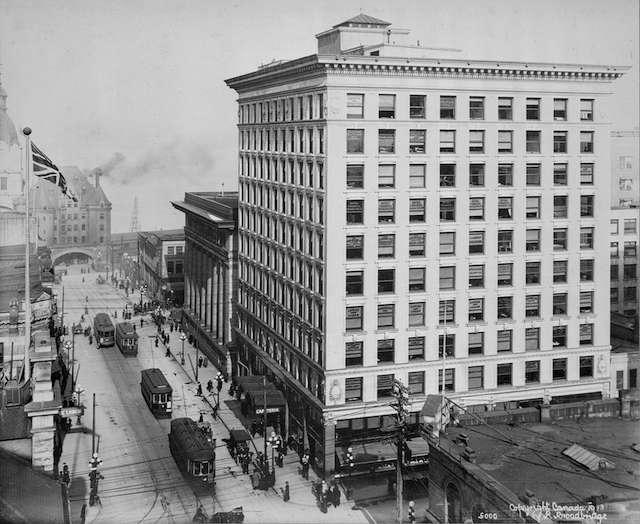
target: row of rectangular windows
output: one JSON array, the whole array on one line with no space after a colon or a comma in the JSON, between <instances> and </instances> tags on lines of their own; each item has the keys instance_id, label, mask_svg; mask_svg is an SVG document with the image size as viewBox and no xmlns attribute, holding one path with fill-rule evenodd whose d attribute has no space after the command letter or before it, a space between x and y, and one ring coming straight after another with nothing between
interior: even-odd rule
<instances>
[{"instance_id":1,"label":"row of rectangular windows","mask_svg":"<svg viewBox=\"0 0 640 524\"><path fill-rule=\"evenodd\" d=\"M411 302L406 326L398 326L396 322L395 303L377 304L377 320L376 329L382 330L424 327L427 323L425 317L425 302ZM470 298L468 302L468 322L474 322L514 320L514 296L497 296L496 316L492 319L485 318L484 298ZM364 306L347 306L345 312L345 331L350 332L364 330ZM456 324L456 299L445 299L439 301L438 326L452 325ZM541 295L525 295L524 319L542 319ZM553 316L567 316L568 295L564 293L555 293L553 297ZM581 314L593 314L593 291L580 292L579 310Z\"/></svg>"},{"instance_id":2,"label":"row of rectangular windows","mask_svg":"<svg viewBox=\"0 0 640 524\"><path fill-rule=\"evenodd\" d=\"M635 217L630 219L624 219L623 224L623 228L624 234L635 234L637 231L637 221ZM619 219L610 219L610 233L613 235L619 235Z\"/></svg>"},{"instance_id":3,"label":"row of rectangular windows","mask_svg":"<svg viewBox=\"0 0 640 524\"><path fill-rule=\"evenodd\" d=\"M628 286L624 287L623 294L623 302L628 302L635 303L638 298L638 293L637 286ZM610 288L610 304L617 304L620 297L619 288ZM632 310L635 312L625 314L636 314L636 310Z\"/></svg>"},{"instance_id":4,"label":"row of rectangular windows","mask_svg":"<svg viewBox=\"0 0 640 524\"><path fill-rule=\"evenodd\" d=\"M456 187L461 185L456 163L439 163L436 185L429 180L429 187ZM346 189L364 189L367 177L364 164L351 164L346 164ZM396 187L396 164L386 163L377 165L377 189L388 189ZM409 165L409 188L427 188L427 164L413 164ZM525 186L541 186L543 177L542 163L527 163L523 175ZM484 187L486 176L485 163L470 163L467 182L469 187ZM514 186L514 164L499 164L496 175L498 186L509 187ZM554 186L567 186L570 180L568 163L553 163L552 175ZM579 174L580 185L594 185L594 163L580 163ZM517 174L516 181L521 176Z\"/></svg>"},{"instance_id":5,"label":"row of rectangular windows","mask_svg":"<svg viewBox=\"0 0 640 524\"><path fill-rule=\"evenodd\" d=\"M305 95L293 96L268 100L259 102L239 104L239 111L238 118L240 124L267 123L285 122L320 119L324 118L324 93L314 93Z\"/></svg>"},{"instance_id":6,"label":"row of rectangular windows","mask_svg":"<svg viewBox=\"0 0 640 524\"><path fill-rule=\"evenodd\" d=\"M346 259L362 259L364 255L364 235L348 235L346 239ZM497 254L509 254L517 251L514 246L514 230L499 229L497 233ZM469 231L468 236L468 255L485 255L485 231ZM448 256L456 255L456 231L447 232L439 232L439 255ZM409 234L409 257L425 257L426 233L417 232ZM395 237L392 233L378 236L378 257L383 258L395 258ZM568 248L569 228L553 228L553 251L566 251ZM527 230L526 247L528 251L538 251L540 244L539 230ZM587 249L589 239L592 234L587 228L581 228L580 242L584 249Z\"/></svg>"},{"instance_id":7,"label":"row of rectangular windows","mask_svg":"<svg viewBox=\"0 0 640 524\"><path fill-rule=\"evenodd\" d=\"M314 383L312 378L305 376L307 371L311 374L311 368L291 350L295 349L320 366L323 366L323 345L321 337L313 336L306 327L295 322L288 321L282 333L278 330L278 325L274 332L281 336L286 335L287 344L283 344L263 325L258 322L247 312L239 310L239 326L242 332L256 343L260 348L277 361L279 365L297 379L306 387L312 390L315 395L317 393L308 386Z\"/></svg>"},{"instance_id":8,"label":"row of rectangular windows","mask_svg":"<svg viewBox=\"0 0 640 524\"><path fill-rule=\"evenodd\" d=\"M635 280L637 277L637 270L638 266L635 262L630 264L623 264L623 280ZM620 266L617 264L611 264L610 267L610 276L612 281L618 281L619 279L618 271ZM636 248L635 242L632 243L635 250L635 246Z\"/></svg>"},{"instance_id":9,"label":"row of rectangular windows","mask_svg":"<svg viewBox=\"0 0 640 524\"><path fill-rule=\"evenodd\" d=\"M625 258L636 257L637 255L637 241L625 241L623 247L623 255ZM610 254L611 258L619 258L619 242L610 242ZM618 267L617 265L612 265L612 269L613 267L617 268ZM616 273L618 272L616 268Z\"/></svg>"},{"instance_id":10,"label":"row of rectangular windows","mask_svg":"<svg viewBox=\"0 0 640 524\"><path fill-rule=\"evenodd\" d=\"M240 161L241 177L246 177L258 180L272 181L293 185L305 186L311 188L322 190L324 189L324 164L321 162L299 159L261 158L251 155L240 155ZM239 183L242 189L242 178Z\"/></svg>"},{"instance_id":11,"label":"row of rectangular windows","mask_svg":"<svg viewBox=\"0 0 640 524\"><path fill-rule=\"evenodd\" d=\"M239 137L239 145L241 151L260 151L289 153L312 154L324 155L325 151L325 137L323 128L306 127L302 128L288 128L269 129L265 128L257 129L241 130Z\"/></svg>"},{"instance_id":12,"label":"row of rectangular windows","mask_svg":"<svg viewBox=\"0 0 640 524\"><path fill-rule=\"evenodd\" d=\"M324 259L324 237L322 232L309 229L298 225L294 225L290 223L285 226L279 220L273 219L274 229L270 227L272 220L264 218L266 223L264 230L266 234L262 235L262 221L258 221L258 227L249 227L250 223L242 224L240 234L240 253L245 256L268 266L284 268L283 262L278 266L278 258L285 255L285 248L294 249L309 257L316 258L320 260ZM282 244L282 246L275 246L273 242Z\"/></svg>"},{"instance_id":13,"label":"row of rectangular windows","mask_svg":"<svg viewBox=\"0 0 640 524\"><path fill-rule=\"evenodd\" d=\"M522 379L524 385L544 383L551 381L566 381L568 377L568 358L557 358L552 360L551 373L547 380L541 377L540 360L525 361L525 367ZM363 402L363 377L350 377L345 380L345 402ZM484 378L485 365L467 367L467 391L480 390L487 388ZM496 364L496 386L490 385L488 389L495 387L510 387L514 385L513 378L513 363L508 363ZM376 398L380 400L394 397L392 387L395 374L376 375ZM444 385L445 391L460 391L456 386L456 368L446 368L443 379L443 369L438 370L438 391L442 391ZM425 371L413 371L408 373L408 389L410 394L425 394ZM586 379L594 377L594 356L580 356L578 361L579 365L578 375L580 379Z\"/></svg>"},{"instance_id":14,"label":"row of rectangular windows","mask_svg":"<svg viewBox=\"0 0 640 524\"><path fill-rule=\"evenodd\" d=\"M324 199L316 195L300 192L271 190L269 187L262 191L251 184L241 202L241 208L240 225L251 229L257 232L257 228L261 228L260 222L264 222L264 228L273 227L268 222L274 222L273 228L278 217L271 213L281 213L291 217L309 221L320 224L324 224Z\"/></svg>"},{"instance_id":15,"label":"row of rectangular windows","mask_svg":"<svg viewBox=\"0 0 640 524\"><path fill-rule=\"evenodd\" d=\"M456 346L456 334L438 334L438 359L442 359L444 354L448 358L460 358L475 357L485 354L485 331L475 331L467 334L467 349L466 354L462 348ZM345 342L345 367L360 367L365 365L364 357L365 353L364 341ZM395 339L390 338L376 340L376 361L379 366L396 362ZM409 362L423 361L435 358L435 350L432 355L425 355L425 336L414 336L408 338L407 344L408 352L407 357ZM496 331L496 354L509 353L514 351L513 329L505 329ZM535 351L540 350L540 327L529 327L524 330L524 351ZM551 346L545 349L557 349L567 347L567 326L553 326L552 333ZM593 340L593 324L581 324L579 329L580 345L591 345Z\"/></svg>"},{"instance_id":16,"label":"row of rectangular windows","mask_svg":"<svg viewBox=\"0 0 640 524\"><path fill-rule=\"evenodd\" d=\"M374 289L365 285L365 269L347 269L345 280L345 296L355 296L362 295ZM377 269L377 295L393 294L397 292L395 268ZM470 264L468 268L468 283L460 288L461 290L472 289L481 289L485 287L485 264ZM525 285L542 285L542 263L538 261L527 261L524 265L524 279ZM439 266L439 290L456 291L456 266ZM408 287L409 292L416 291L425 291L425 268L409 268ZM513 265L511 263L498 266L496 275L499 286L511 286L513 281ZM567 260L553 262L553 284L567 283ZM580 266L580 282L592 282L593 274L593 259L584 259ZM592 313L592 302L584 309L580 308L580 313ZM554 310L554 314L566 314L566 306L563 312ZM636 276L635 269L632 276Z\"/></svg>"},{"instance_id":17,"label":"row of rectangular windows","mask_svg":"<svg viewBox=\"0 0 640 524\"><path fill-rule=\"evenodd\" d=\"M409 95L408 106L408 114L397 111L396 94L378 94L377 119L393 119L398 118L427 119L427 95L415 94ZM446 95L440 95L438 119L443 120L455 120L461 110L459 101L462 97ZM347 119L365 119L365 93L347 93L346 115ZM486 98L482 96L468 96L468 112L465 116L470 120L485 120ZM493 113L498 120L514 120L514 97L498 97L497 104L493 109ZM527 97L525 101L523 114L524 120L540 120L543 113L542 98ZM569 98L554 98L552 104L553 110L552 117L553 121L567 121L569 116ZM580 99L577 115L580 121L594 121L594 99ZM368 110L366 117L373 118Z\"/></svg>"},{"instance_id":18,"label":"row of rectangular windows","mask_svg":"<svg viewBox=\"0 0 640 524\"><path fill-rule=\"evenodd\" d=\"M409 140L404 151L410 154L427 154L427 131L423 129L410 129L409 134ZM346 154L365 154L365 129L346 129ZM377 150L379 154L397 154L396 129L378 129ZM440 129L439 134L438 152L445 154L458 153L456 143L457 131L450 129ZM486 130L469 130L468 153L486 154ZM497 154L510 154L514 152L514 130L497 130ZM526 130L525 151L529 154L542 154L542 130ZM553 130L553 154L569 154L569 131L563 131ZM594 153L594 131L579 131L579 153L584 154Z\"/></svg>"},{"instance_id":19,"label":"row of rectangular windows","mask_svg":"<svg viewBox=\"0 0 640 524\"><path fill-rule=\"evenodd\" d=\"M346 200L346 225L360 225L365 223L365 200ZM396 223L396 199L378 199L377 220L379 224ZM439 222L453 222L460 221L460 217L456 218L456 205L457 199L453 197L439 197ZM426 198L409 198L408 221L412 223L426 223ZM514 220L514 197L498 196L497 208L492 211L499 220ZM542 196L526 196L525 202L524 219L542 219ZM469 197L469 220L485 220L485 197ZM553 195L553 218L561 219L568 218L569 204L568 206L569 195ZM580 195L580 217L587 218L594 217L595 195Z\"/></svg>"},{"instance_id":20,"label":"row of rectangular windows","mask_svg":"<svg viewBox=\"0 0 640 524\"><path fill-rule=\"evenodd\" d=\"M240 268L240 279L244 281L269 296L278 296L278 301L282 300L283 290L285 285L284 278L288 278L289 283L298 285L309 291L320 295L324 294L324 271L321 265L310 262L298 257L287 256L284 252L277 252L273 259L273 265L265 264L265 269L255 264L255 258L248 259L241 255ZM273 268L276 274L266 271Z\"/></svg>"}]
</instances>

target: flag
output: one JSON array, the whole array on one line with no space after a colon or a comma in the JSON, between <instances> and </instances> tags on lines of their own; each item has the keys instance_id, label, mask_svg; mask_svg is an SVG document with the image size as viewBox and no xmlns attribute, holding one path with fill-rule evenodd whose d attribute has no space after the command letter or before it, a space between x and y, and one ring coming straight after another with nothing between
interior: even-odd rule
<instances>
[{"instance_id":1,"label":"flag","mask_svg":"<svg viewBox=\"0 0 640 524\"><path fill-rule=\"evenodd\" d=\"M75 202L78 202L76 197L67 185L66 180L59 168L53 163L49 157L45 154L31 141L33 172L35 176L48 181L59 187L64 195L70 198Z\"/></svg>"}]
</instances>

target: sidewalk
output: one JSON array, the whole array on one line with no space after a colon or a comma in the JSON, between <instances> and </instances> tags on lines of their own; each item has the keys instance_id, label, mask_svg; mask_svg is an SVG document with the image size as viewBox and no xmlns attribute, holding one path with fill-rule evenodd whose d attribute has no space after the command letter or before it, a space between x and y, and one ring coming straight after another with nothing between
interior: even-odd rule
<instances>
[{"instance_id":1,"label":"sidewalk","mask_svg":"<svg viewBox=\"0 0 640 524\"><path fill-rule=\"evenodd\" d=\"M207 367L198 368L198 378L203 390L203 397L198 397L195 376L197 364L197 351L188 341L184 342L185 366L180 365L182 343L179 338L179 331L170 332L166 323L164 328L170 337L169 346L173 358L164 357L167 348L160 342L156 357L157 367L163 367L170 363L172 368L179 367L191 380L184 389L184 398L174 397L174 419L185 415L197 420L202 412L205 421L210 422L216 444L216 474L215 511L229 511L238 506L243 506L246 522L292 522L317 522L364 523L368 520L360 511L351 509L353 504L347 501L343 492L340 506L329 508L326 514L321 512L311 491L311 484L320 480L311 470L307 481L298 473L299 461L298 455L290 450L284 460L283 468L276 467L276 488L265 491L253 490L249 475L242 474L240 465L232 459L226 445L222 440L229 438L229 429L240 429L245 427L228 404L238 402L228 394L230 382L224 383L219 395L220 402L217 420L212 418L212 410L217 398L216 377L218 370L209 362ZM138 323L138 332L142 338L158 333L155 324L145 319L145 327L139 328L139 317L135 317ZM281 491L287 480L290 484L290 502L283 502ZM263 450L263 437L252 439L257 450ZM209 379L214 386L211 394L205 389ZM205 507L210 516L212 508ZM160 353L164 361L160 362Z\"/></svg>"}]
</instances>

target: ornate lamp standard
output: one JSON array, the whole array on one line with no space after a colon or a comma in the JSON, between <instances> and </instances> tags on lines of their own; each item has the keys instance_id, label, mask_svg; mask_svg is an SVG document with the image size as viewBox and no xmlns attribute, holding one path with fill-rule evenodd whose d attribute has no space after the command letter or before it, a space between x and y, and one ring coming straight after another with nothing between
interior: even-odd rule
<instances>
[{"instance_id":1,"label":"ornate lamp standard","mask_svg":"<svg viewBox=\"0 0 640 524\"><path fill-rule=\"evenodd\" d=\"M181 364L183 365L185 364L184 351L184 345L185 341L187 338L184 332L181 331L180 335L179 339L180 338L182 344L181 357Z\"/></svg>"},{"instance_id":2,"label":"ornate lamp standard","mask_svg":"<svg viewBox=\"0 0 640 524\"><path fill-rule=\"evenodd\" d=\"M275 432L272 432L270 437L268 441L271 447L272 455L272 471L273 479L275 482L275 466L274 451L278 444L278 438ZM266 432L266 427L265 430Z\"/></svg>"}]
</instances>

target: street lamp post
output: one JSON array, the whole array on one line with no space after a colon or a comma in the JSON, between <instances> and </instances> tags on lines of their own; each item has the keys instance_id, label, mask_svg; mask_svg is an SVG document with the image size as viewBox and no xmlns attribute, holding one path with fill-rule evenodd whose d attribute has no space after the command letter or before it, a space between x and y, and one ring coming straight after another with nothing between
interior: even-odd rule
<instances>
[{"instance_id":1,"label":"street lamp post","mask_svg":"<svg viewBox=\"0 0 640 524\"><path fill-rule=\"evenodd\" d=\"M272 432L269 441L271 447L272 455L272 472L274 482L275 480L275 461L274 456L275 448L277 444L277 440L278 440L275 432ZM265 430L266 432L266 427Z\"/></svg>"},{"instance_id":2,"label":"street lamp post","mask_svg":"<svg viewBox=\"0 0 640 524\"><path fill-rule=\"evenodd\" d=\"M180 338L182 344L181 357L181 364L183 365L185 364L184 351L184 344L187 337L183 331L182 330L179 338Z\"/></svg>"},{"instance_id":3,"label":"street lamp post","mask_svg":"<svg viewBox=\"0 0 640 524\"><path fill-rule=\"evenodd\" d=\"M72 390L73 392L73 387L74 365L74 360L72 354L72 344L71 342L67 340L64 345L64 347L67 352L67 355L68 363L70 359L70 363L71 373L72 386Z\"/></svg>"},{"instance_id":4,"label":"street lamp post","mask_svg":"<svg viewBox=\"0 0 640 524\"><path fill-rule=\"evenodd\" d=\"M349 445L346 455L347 463L349 470L348 477L349 475L348 486L346 492L347 499L350 499L352 494L351 481L351 476L354 465L354 459L353 448Z\"/></svg>"},{"instance_id":5,"label":"street lamp post","mask_svg":"<svg viewBox=\"0 0 640 524\"><path fill-rule=\"evenodd\" d=\"M77 397L77 404L79 408L81 405L81 393L85 390L78 384L77 383L75 390ZM76 424L79 425L81 424L81 412L78 412Z\"/></svg>"}]
</instances>

